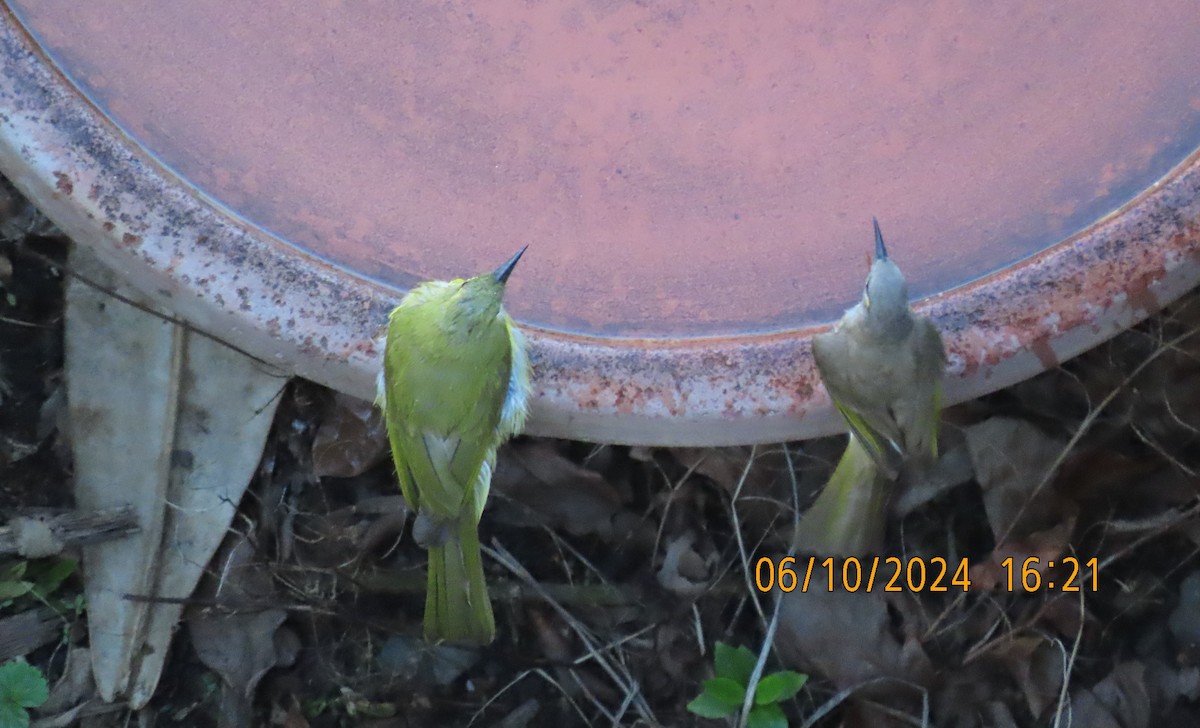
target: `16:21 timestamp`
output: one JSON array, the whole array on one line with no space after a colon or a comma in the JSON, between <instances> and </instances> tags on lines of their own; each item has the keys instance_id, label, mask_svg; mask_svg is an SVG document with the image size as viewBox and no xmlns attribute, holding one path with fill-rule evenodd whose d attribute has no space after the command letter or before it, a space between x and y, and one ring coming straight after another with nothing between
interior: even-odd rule
<instances>
[{"instance_id":1,"label":"16:21 timestamp","mask_svg":"<svg viewBox=\"0 0 1200 728\"><path fill-rule=\"evenodd\" d=\"M1067 556L1057 560L1050 560L1043 562L1037 557L1026 558L1018 565L1011 556L999 562L1004 574L1004 586L1009 592L1018 591L1033 592L1038 591L1044 587L1048 590L1056 589L1062 592L1079 592L1083 588L1095 592L1099 590L1098 577L1098 559L1094 557L1083 562L1073 556ZM1059 574L1051 570L1055 569L1056 565L1066 571L1066 580L1055 579Z\"/></svg>"}]
</instances>

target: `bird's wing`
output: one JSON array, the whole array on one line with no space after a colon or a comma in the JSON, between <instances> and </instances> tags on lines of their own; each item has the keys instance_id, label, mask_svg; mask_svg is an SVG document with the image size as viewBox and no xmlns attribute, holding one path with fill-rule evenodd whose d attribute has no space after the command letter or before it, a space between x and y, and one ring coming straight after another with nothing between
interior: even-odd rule
<instances>
[{"instance_id":1,"label":"bird's wing","mask_svg":"<svg viewBox=\"0 0 1200 728\"><path fill-rule=\"evenodd\" d=\"M863 413L854 408L851 402L856 386L837 362L851 362L848 337L837 329L831 332L816 335L813 339L813 352L819 371L834 404L845 420L852 436L856 438L882 471L891 477L896 471L891 454L896 444L884 433L873 427Z\"/></svg>"},{"instance_id":2,"label":"bird's wing","mask_svg":"<svg viewBox=\"0 0 1200 728\"><path fill-rule=\"evenodd\" d=\"M940 427L940 412L942 404L942 382L946 359L943 341L935 325L927 318L915 317L913 362L916 366L933 367L928 371L916 371L916 379L921 385L921 400L914 403L916 410L912 415L910 444L913 449L912 454L918 457L936 460L938 456L938 439Z\"/></svg>"},{"instance_id":3,"label":"bird's wing","mask_svg":"<svg viewBox=\"0 0 1200 728\"><path fill-rule=\"evenodd\" d=\"M499 331L503 345L497 348L487 347L483 356L465 357L452 347L411 347L402 337L389 341L385 364L386 405L389 436L402 490L410 505L439 520L451 521L483 504L475 504L481 472L493 456L498 442L497 427L510 376L511 357L507 332ZM442 335L435 326L427 326L424 318L407 318L411 315L402 304L392 315L391 330L426 339ZM492 377L480 373L494 371Z\"/></svg>"},{"instance_id":4,"label":"bird's wing","mask_svg":"<svg viewBox=\"0 0 1200 728\"><path fill-rule=\"evenodd\" d=\"M402 490L406 498L414 507L429 511L430 515L446 520L457 518L473 501L479 509L486 500L486 482L482 493L478 493L481 477L490 481L491 463L495 456L495 438L456 434L450 435L428 428L415 431L408 427L400 427L390 438L396 462L402 466L397 468Z\"/></svg>"},{"instance_id":5,"label":"bird's wing","mask_svg":"<svg viewBox=\"0 0 1200 728\"><path fill-rule=\"evenodd\" d=\"M867 419L852 409L839 403L835 399L835 405L847 423L852 438L857 439L875 462L879 469L890 478L895 477L897 455L894 443L877 430L871 427Z\"/></svg>"}]
</instances>

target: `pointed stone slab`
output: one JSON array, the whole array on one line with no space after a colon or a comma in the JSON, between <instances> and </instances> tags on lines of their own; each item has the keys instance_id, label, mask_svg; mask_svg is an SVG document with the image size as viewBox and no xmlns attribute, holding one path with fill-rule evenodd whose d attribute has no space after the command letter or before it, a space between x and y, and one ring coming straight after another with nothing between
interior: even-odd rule
<instances>
[{"instance_id":1,"label":"pointed stone slab","mask_svg":"<svg viewBox=\"0 0 1200 728\"><path fill-rule=\"evenodd\" d=\"M83 560L93 663L97 686L106 700L126 699L139 708L152 697L183 605L158 600L188 598L228 529L237 506L257 466L285 378L254 359L74 279L67 289L66 362L77 505L84 508L134 507L142 530L128 538L87 548ZM71 268L109 289L158 311L166 309L125 286L87 252L77 247L72 253ZM127 600L128 593L149 599Z\"/></svg>"}]
</instances>

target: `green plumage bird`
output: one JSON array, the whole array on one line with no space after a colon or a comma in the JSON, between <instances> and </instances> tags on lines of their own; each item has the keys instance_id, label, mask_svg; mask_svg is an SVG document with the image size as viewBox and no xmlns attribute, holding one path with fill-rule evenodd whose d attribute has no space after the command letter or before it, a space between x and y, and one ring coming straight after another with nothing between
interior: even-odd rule
<instances>
[{"instance_id":1,"label":"green plumage bird","mask_svg":"<svg viewBox=\"0 0 1200 728\"><path fill-rule=\"evenodd\" d=\"M378 401L384 412L395 468L405 500L417 514L413 529L414 538L428 549L428 581L424 621L425 639L488 644L495 636L495 623L482 568L478 524L487 499L498 446L522 428L527 410L530 370L522 336L501 305L506 283L524 248L496 270L469 279L423 282L410 291L390 314L385 343L384 366L378 381Z\"/></svg>"},{"instance_id":2,"label":"green plumage bird","mask_svg":"<svg viewBox=\"0 0 1200 728\"><path fill-rule=\"evenodd\" d=\"M941 384L946 360L942 338L931 320L914 314L910 308L905 278L897 265L888 256L878 222L874 221L875 257L866 280L861 301L845 313L833 330L814 336L813 353L819 371L833 401L851 431L886 476L894 478L901 464L913 459L926 464L936 459L941 400Z\"/></svg>"},{"instance_id":3,"label":"green plumage bird","mask_svg":"<svg viewBox=\"0 0 1200 728\"><path fill-rule=\"evenodd\" d=\"M941 383L946 360L941 336L932 322L911 312L904 275L888 255L878 223L874 220L875 254L860 302L847 311L832 330L813 337L813 351L817 367L835 405L847 423L851 436L842 458L822 493L800 520L793 547L809 553L855 555L876 551L882 546L890 481L895 480L904 465L914 463L919 471L936 460L941 401Z\"/></svg>"}]
</instances>

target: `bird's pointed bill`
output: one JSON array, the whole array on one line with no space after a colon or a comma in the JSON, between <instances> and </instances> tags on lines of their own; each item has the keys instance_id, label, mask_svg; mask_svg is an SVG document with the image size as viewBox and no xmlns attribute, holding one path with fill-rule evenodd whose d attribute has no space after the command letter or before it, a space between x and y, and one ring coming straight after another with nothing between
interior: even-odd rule
<instances>
[{"instance_id":1,"label":"bird's pointed bill","mask_svg":"<svg viewBox=\"0 0 1200 728\"><path fill-rule=\"evenodd\" d=\"M495 271L494 276L497 282L502 284L506 282L515 266L529 245L526 245L518 251L507 261L503 264Z\"/></svg>"},{"instance_id":2,"label":"bird's pointed bill","mask_svg":"<svg viewBox=\"0 0 1200 728\"><path fill-rule=\"evenodd\" d=\"M876 218L873 217L873 221L875 240L875 260L886 260L888 256L879 224Z\"/></svg>"}]
</instances>

